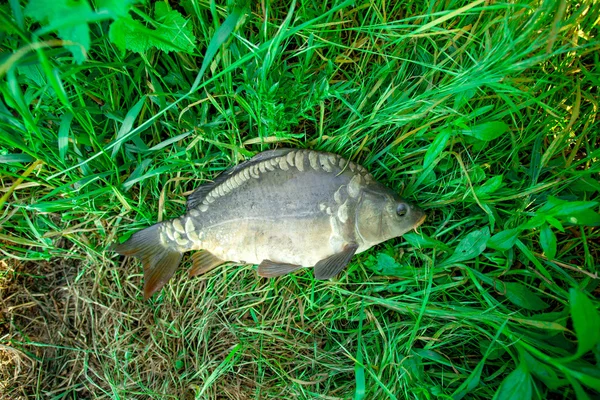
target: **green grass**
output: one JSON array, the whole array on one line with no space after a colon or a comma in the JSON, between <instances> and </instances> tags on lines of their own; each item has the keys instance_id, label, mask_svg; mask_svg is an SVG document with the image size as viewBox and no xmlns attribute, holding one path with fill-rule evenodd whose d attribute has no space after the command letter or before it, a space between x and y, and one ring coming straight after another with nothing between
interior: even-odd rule
<instances>
[{"instance_id":1,"label":"green grass","mask_svg":"<svg viewBox=\"0 0 600 400\"><path fill-rule=\"evenodd\" d=\"M196 39L193 49L165 52L168 46L188 46L162 33L140 53L118 48L109 38L110 19L83 15L76 23L89 20L90 46L84 63L81 47L65 47L55 34L30 18L16 0L0 6L0 181L0 395L5 398L306 399L492 399L592 399L600 396L599 232L600 128L598 113L600 2L377 1L367 2L251 2L251 8L191 0L177 9L187 20ZM376 178L427 210L428 219L419 232L385 243L354 258L349 268L334 281L315 281L309 269L276 279L258 278L254 266L224 266L202 277L187 279L187 258L173 280L151 301L141 299L141 263L105 251L110 243L155 222L182 214L190 191L227 168L260 151L282 145L331 151L363 164ZM153 29L163 29L153 5L135 5L131 15Z\"/></svg>"}]
</instances>

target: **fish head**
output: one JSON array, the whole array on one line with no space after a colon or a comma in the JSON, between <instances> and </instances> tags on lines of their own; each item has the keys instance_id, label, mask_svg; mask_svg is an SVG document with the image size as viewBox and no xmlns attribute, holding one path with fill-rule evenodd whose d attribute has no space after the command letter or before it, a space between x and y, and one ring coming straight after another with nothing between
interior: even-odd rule
<instances>
[{"instance_id":1,"label":"fish head","mask_svg":"<svg viewBox=\"0 0 600 400\"><path fill-rule=\"evenodd\" d=\"M356 227L357 233L363 240L364 244L373 245L400 236L411 230L415 229L425 221L426 215L420 208L392 193L376 191L364 191L361 199L357 207L356 220Z\"/></svg>"}]
</instances>

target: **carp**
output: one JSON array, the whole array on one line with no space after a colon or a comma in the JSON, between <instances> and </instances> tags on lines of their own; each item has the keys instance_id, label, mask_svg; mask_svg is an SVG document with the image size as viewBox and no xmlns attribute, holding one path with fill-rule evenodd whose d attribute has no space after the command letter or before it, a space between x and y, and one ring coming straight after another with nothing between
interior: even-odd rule
<instances>
[{"instance_id":1,"label":"carp","mask_svg":"<svg viewBox=\"0 0 600 400\"><path fill-rule=\"evenodd\" d=\"M192 267L189 272L190 277L204 273L224 263L258 264L258 276L273 277L284 275L303 267L314 267L315 279L328 279L334 277L344 269L353 256L387 240L400 236L422 224L427 216L422 210L399 197L395 192L374 180L365 168L338 155L310 150L284 148L263 152L221 174L211 183L202 185L188 197L186 213L181 217L158 223L135 233L124 243L113 245L112 249L122 255L138 257L142 262L144 269L144 298L147 299L166 284L176 271L184 252L200 250L192 255Z\"/></svg>"}]
</instances>

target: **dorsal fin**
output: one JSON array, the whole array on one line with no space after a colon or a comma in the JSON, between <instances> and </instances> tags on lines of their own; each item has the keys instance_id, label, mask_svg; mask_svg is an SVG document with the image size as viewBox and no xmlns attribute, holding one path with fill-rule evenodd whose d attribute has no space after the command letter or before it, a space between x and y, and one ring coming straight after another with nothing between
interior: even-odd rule
<instances>
[{"instance_id":1,"label":"dorsal fin","mask_svg":"<svg viewBox=\"0 0 600 400\"><path fill-rule=\"evenodd\" d=\"M296 149L282 148L280 149L270 150L259 153L250 159L243 162L223 172L212 182L201 185L187 198L187 209L189 210L200 205L207 195L210 192L233 175L236 173L263 161L282 156Z\"/></svg>"}]
</instances>

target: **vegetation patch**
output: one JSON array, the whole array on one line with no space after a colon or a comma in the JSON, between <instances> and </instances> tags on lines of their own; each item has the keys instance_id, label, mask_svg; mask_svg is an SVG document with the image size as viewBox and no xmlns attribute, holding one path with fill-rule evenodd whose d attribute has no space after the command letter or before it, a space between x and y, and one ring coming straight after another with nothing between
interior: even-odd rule
<instances>
[{"instance_id":1,"label":"vegetation patch","mask_svg":"<svg viewBox=\"0 0 600 400\"><path fill-rule=\"evenodd\" d=\"M600 123L598 118L599 52L597 1L436 1L212 2L191 0L174 2L31 0L0 5L0 392L1 398L318 399L592 399L600 396L599 262L600 258ZM189 257L164 289L148 301L143 301L141 263L106 250L111 243L153 223L183 214L186 197L198 186L258 152L282 146L330 151L365 166L376 178L425 210L429 217L418 230L357 255L338 279L317 282L308 268L274 279L258 278L255 266L224 265L200 277L188 278Z\"/></svg>"}]
</instances>

